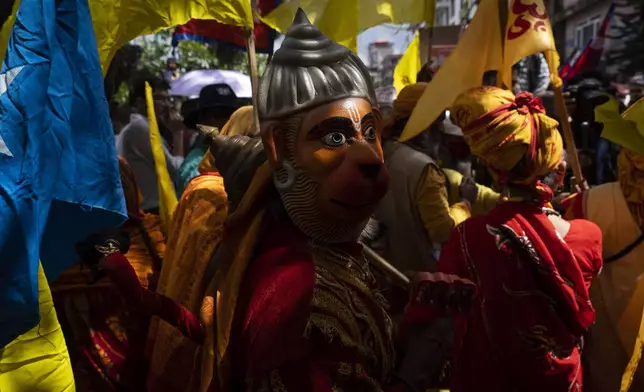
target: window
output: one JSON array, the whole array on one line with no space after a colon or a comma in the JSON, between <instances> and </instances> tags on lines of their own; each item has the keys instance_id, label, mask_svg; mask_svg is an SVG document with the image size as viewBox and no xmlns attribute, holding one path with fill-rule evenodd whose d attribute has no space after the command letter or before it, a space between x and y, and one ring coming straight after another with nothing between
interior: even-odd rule
<instances>
[{"instance_id":1,"label":"window","mask_svg":"<svg viewBox=\"0 0 644 392\"><path fill-rule=\"evenodd\" d=\"M576 47L581 50L587 45L590 40L594 38L598 31L601 24L601 16L596 16L585 21L578 23L576 28L575 43Z\"/></svg>"},{"instance_id":2,"label":"window","mask_svg":"<svg viewBox=\"0 0 644 392\"><path fill-rule=\"evenodd\" d=\"M450 7L438 7L437 5L436 10L435 25L438 26L445 26L449 25L450 17L449 19Z\"/></svg>"}]
</instances>

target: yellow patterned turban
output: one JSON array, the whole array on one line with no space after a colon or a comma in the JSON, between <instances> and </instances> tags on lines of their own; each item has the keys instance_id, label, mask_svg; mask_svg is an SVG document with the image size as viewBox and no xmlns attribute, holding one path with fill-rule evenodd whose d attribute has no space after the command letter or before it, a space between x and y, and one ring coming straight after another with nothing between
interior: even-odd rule
<instances>
[{"instance_id":1,"label":"yellow patterned turban","mask_svg":"<svg viewBox=\"0 0 644 392\"><path fill-rule=\"evenodd\" d=\"M470 89L456 98L450 112L452 121L463 130L465 140L473 153L487 165L498 184L514 183L534 186L542 177L556 170L563 157L563 144L561 136L557 130L558 122L547 116L540 100L529 93L519 93L516 97L511 92L494 87L484 86Z\"/></svg>"}]
</instances>

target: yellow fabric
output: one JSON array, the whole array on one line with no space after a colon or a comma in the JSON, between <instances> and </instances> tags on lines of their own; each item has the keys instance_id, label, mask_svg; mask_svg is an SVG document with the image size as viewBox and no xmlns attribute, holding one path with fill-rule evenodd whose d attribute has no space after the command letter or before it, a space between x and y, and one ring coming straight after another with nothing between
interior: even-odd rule
<instances>
[{"instance_id":1,"label":"yellow fabric","mask_svg":"<svg viewBox=\"0 0 644 392\"><path fill-rule=\"evenodd\" d=\"M10 34L14 24L17 11L19 8L22 0L15 0L13 8L12 13L5 22L0 31L0 60L2 60L6 51Z\"/></svg>"},{"instance_id":2,"label":"yellow fabric","mask_svg":"<svg viewBox=\"0 0 644 392\"><path fill-rule=\"evenodd\" d=\"M633 355L622 379L622 391L626 391L636 370L641 350L642 333L641 329L642 309L644 309L644 273L644 246L641 245L614 263L604 265L602 273L593 282L591 289L591 300L597 304L598 317L597 326L593 326L592 333L603 339L589 353L591 361L598 361L607 358L621 358L625 355ZM592 188L584 194L584 217L597 224L602 231L603 254L604 258L615 255L638 238L642 232L630 212L619 183L614 182L600 185ZM618 374L625 370L618 362L619 369L606 369L609 374ZM605 341L618 343L609 344ZM618 335L614 339L611 335Z\"/></svg>"},{"instance_id":3,"label":"yellow fabric","mask_svg":"<svg viewBox=\"0 0 644 392\"><path fill-rule=\"evenodd\" d=\"M512 183L531 185L536 183L537 179L555 170L561 161L563 150L563 141L557 128L558 122L541 113L532 113L522 108L512 108L472 127L472 123L502 105L510 104L515 101L515 96L511 92L494 87L477 87L466 91L457 98L451 110L453 122L464 130L464 137L473 154L481 159L491 169L491 173L497 180L500 173L507 173L523 159L529 159L527 154L532 136L536 131L536 156L529 166L531 170L524 179L512 178ZM535 125L534 131L532 126L533 120Z\"/></svg>"},{"instance_id":4,"label":"yellow fabric","mask_svg":"<svg viewBox=\"0 0 644 392\"><path fill-rule=\"evenodd\" d=\"M253 132L253 106L249 106L245 106L238 109L234 112L221 130L220 135L224 136L245 135ZM200 163L198 169L201 174L216 171L214 157L209 148Z\"/></svg>"},{"instance_id":5,"label":"yellow fabric","mask_svg":"<svg viewBox=\"0 0 644 392\"><path fill-rule=\"evenodd\" d=\"M420 45L419 32L417 32L404 54L394 69L393 79L393 84L399 94L405 87L416 83L416 77L421 68L420 53Z\"/></svg>"},{"instance_id":6,"label":"yellow fabric","mask_svg":"<svg viewBox=\"0 0 644 392\"><path fill-rule=\"evenodd\" d=\"M107 72L110 63L117 51L125 44L137 37L154 33L160 30L183 24L192 19L212 19L224 24L253 27L253 18L250 1L245 0L89 0L89 5L92 16L99 55L103 72ZM0 50L0 60L2 60L6 47L6 42L0 40ZM4 27L1 39L6 37Z\"/></svg>"},{"instance_id":7,"label":"yellow fabric","mask_svg":"<svg viewBox=\"0 0 644 392\"><path fill-rule=\"evenodd\" d=\"M460 38L456 47L440 68L424 92L405 127L399 140L403 142L411 139L427 129L439 116L443 111L450 107L460 93L472 87L481 85L484 72L491 70L499 70L502 65L502 52L499 16L499 0L481 0L476 13L471 22Z\"/></svg>"},{"instance_id":8,"label":"yellow fabric","mask_svg":"<svg viewBox=\"0 0 644 392\"><path fill-rule=\"evenodd\" d=\"M253 131L253 106L250 105L244 106L238 109L234 112L221 130L220 135L224 136L247 135Z\"/></svg>"},{"instance_id":9,"label":"yellow fabric","mask_svg":"<svg viewBox=\"0 0 644 392\"><path fill-rule=\"evenodd\" d=\"M170 223L178 202L173 183L168 172L160 134L156 118L152 93L152 89L146 81L146 99L148 115L150 139L157 177L159 190L159 212L164 233L169 236Z\"/></svg>"},{"instance_id":10,"label":"yellow fabric","mask_svg":"<svg viewBox=\"0 0 644 392\"><path fill-rule=\"evenodd\" d=\"M451 206L448 200L448 195L445 178L438 168L432 165L428 165L426 170L419 180L415 196L415 200L417 205L420 216L430 241L437 244L443 244L450 238L451 232L454 227L470 217L470 208L464 203L459 201Z\"/></svg>"},{"instance_id":11,"label":"yellow fabric","mask_svg":"<svg viewBox=\"0 0 644 392\"><path fill-rule=\"evenodd\" d=\"M68 352L63 334L54 308L50 289L43 268L39 265L38 275L39 287L39 307L41 318L40 323L29 331L21 335L2 349L0 349L0 392L71 392L75 391L74 379Z\"/></svg>"},{"instance_id":12,"label":"yellow fabric","mask_svg":"<svg viewBox=\"0 0 644 392\"><path fill-rule=\"evenodd\" d=\"M272 180L271 170L268 163L264 163L257 171L248 189L235 213L230 216L226 229L226 241L222 242L223 268L217 272L206 293L206 298L215 298L216 308L213 325L215 336L206 338L206 342L212 342L214 347L204 346L202 362L206 366L213 363L213 380L209 379L210 372L202 371L202 391L228 391L227 384L229 376L226 359L229 344L230 334L240 288L248 263L253 255L264 223L265 210L263 203ZM208 325L212 320L205 320Z\"/></svg>"},{"instance_id":13,"label":"yellow fabric","mask_svg":"<svg viewBox=\"0 0 644 392\"><path fill-rule=\"evenodd\" d=\"M560 87L562 82L558 74L560 59L555 44L550 20L543 0L534 0L527 3L520 0L512 0L509 9L504 47L504 65L503 70L510 70L512 66L525 57L538 53L543 53L549 66L551 81L554 87ZM511 72L504 72L503 79L506 86L511 86ZM533 16L538 15L542 17Z\"/></svg>"},{"instance_id":14,"label":"yellow fabric","mask_svg":"<svg viewBox=\"0 0 644 392\"><path fill-rule=\"evenodd\" d=\"M297 9L302 8L313 23L333 41L343 45L357 53L357 35L368 28L385 23L403 24L410 23L414 24L424 22L431 26L434 20L435 0L294 0L285 2L267 15L259 18L265 23L283 34L287 32L292 23Z\"/></svg>"},{"instance_id":15,"label":"yellow fabric","mask_svg":"<svg viewBox=\"0 0 644 392\"><path fill-rule=\"evenodd\" d=\"M472 215L475 216L484 214L492 210L498 203L500 196L501 195L490 188L483 185L477 184L478 192L476 201L472 206ZM449 190L449 204L453 205L460 202L461 198L460 193L460 185L464 176L460 172L451 169L443 168L443 171L447 179Z\"/></svg>"},{"instance_id":16,"label":"yellow fabric","mask_svg":"<svg viewBox=\"0 0 644 392\"><path fill-rule=\"evenodd\" d=\"M157 291L182 305L195 314L199 313L205 288L203 278L204 274L223 235L224 223L227 216L227 197L224 187L223 179L217 175L202 175L192 179L184 191L173 218L168 243L168 250L165 256ZM174 328L156 319L151 323L150 336L153 346L149 375L154 381L154 385L168 385L186 384L190 379L197 347Z\"/></svg>"},{"instance_id":17,"label":"yellow fabric","mask_svg":"<svg viewBox=\"0 0 644 392\"><path fill-rule=\"evenodd\" d=\"M217 171L215 165L215 161L214 157L211 152L209 148L206 153L200 162L198 167L198 171L202 174Z\"/></svg>"},{"instance_id":18,"label":"yellow fabric","mask_svg":"<svg viewBox=\"0 0 644 392\"><path fill-rule=\"evenodd\" d=\"M395 120L407 118L411 115L419 100L422 96L429 83L421 82L409 85L400 90L398 95L393 104L393 110L392 115Z\"/></svg>"},{"instance_id":19,"label":"yellow fabric","mask_svg":"<svg viewBox=\"0 0 644 392\"><path fill-rule=\"evenodd\" d=\"M628 203L635 203L640 204L644 203L644 155L634 152L627 148L622 148L618 156L617 164L618 168L618 176L620 185L625 198ZM636 220L640 228L644 226L641 216L635 216Z\"/></svg>"},{"instance_id":20,"label":"yellow fabric","mask_svg":"<svg viewBox=\"0 0 644 392\"><path fill-rule=\"evenodd\" d=\"M595 108L595 120L603 124L602 138L603 137L623 147L626 147L635 152L644 155L644 100L640 100L630 107L621 116L619 112L619 102L613 97L609 95L609 100L605 103Z\"/></svg>"}]
</instances>

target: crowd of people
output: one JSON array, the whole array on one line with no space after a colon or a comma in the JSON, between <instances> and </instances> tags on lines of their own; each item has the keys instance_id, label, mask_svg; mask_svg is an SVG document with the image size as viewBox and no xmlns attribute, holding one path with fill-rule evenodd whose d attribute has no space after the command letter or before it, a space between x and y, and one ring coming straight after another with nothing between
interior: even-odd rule
<instances>
[{"instance_id":1,"label":"crowd of people","mask_svg":"<svg viewBox=\"0 0 644 392\"><path fill-rule=\"evenodd\" d=\"M381 114L368 70L356 54L327 38L300 11L261 79L256 109L225 85L205 86L197 99L184 101L179 122L168 89L176 67L161 78L142 73L132 80L128 120L119 109L113 111L120 171L129 220L121 227L90 234L77 247L79 261L51 285L52 299L64 333L77 391L316 391L423 391L445 389L455 392L554 391L619 391L624 377L634 391L644 390L644 372L637 366L643 343L640 332L644 299L644 246L644 157L626 146L617 146L594 134L597 159L584 171L593 187L572 189L559 122L549 115L547 83L539 83L543 59L531 56L519 64L514 92L485 84L462 92L450 108L424 132L407 142L398 139L432 76L424 68L416 83L401 89L386 118ZM167 169L180 199L169 228L161 226L158 178L151 143L145 95L145 83L151 84ZM575 82L571 106L574 132L601 128L592 111L612 93L595 77ZM259 113L260 133L255 133L254 110Z\"/></svg>"}]
</instances>

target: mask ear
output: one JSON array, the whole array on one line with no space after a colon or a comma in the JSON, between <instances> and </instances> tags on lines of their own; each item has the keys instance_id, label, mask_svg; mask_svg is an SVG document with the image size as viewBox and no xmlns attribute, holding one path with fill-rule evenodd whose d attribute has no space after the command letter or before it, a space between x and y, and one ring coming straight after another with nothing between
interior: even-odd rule
<instances>
[{"instance_id":1,"label":"mask ear","mask_svg":"<svg viewBox=\"0 0 644 392\"><path fill-rule=\"evenodd\" d=\"M274 121L271 121L265 124L262 124L261 137L268 163L275 169L278 169L282 167L282 163L284 159L284 146L283 133L279 131L278 123Z\"/></svg>"}]
</instances>

